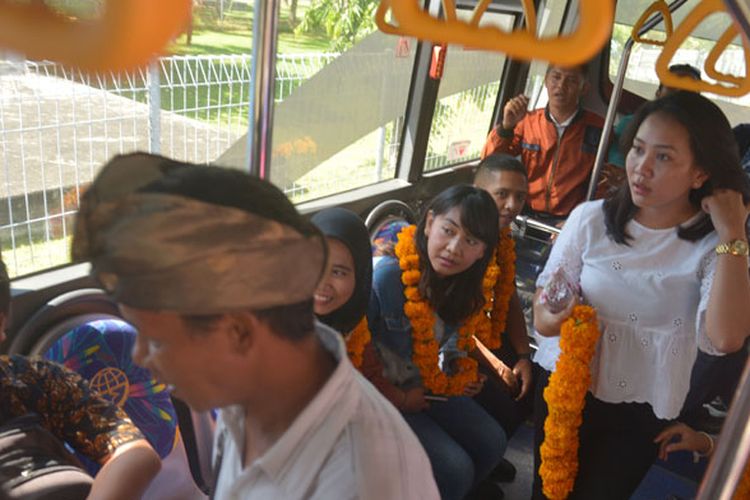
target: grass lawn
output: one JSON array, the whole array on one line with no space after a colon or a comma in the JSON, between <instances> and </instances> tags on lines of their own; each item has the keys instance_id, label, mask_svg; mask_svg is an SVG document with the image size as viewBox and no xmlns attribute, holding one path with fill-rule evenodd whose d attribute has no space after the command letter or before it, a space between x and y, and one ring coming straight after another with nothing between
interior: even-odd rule
<instances>
[{"instance_id":1,"label":"grass lawn","mask_svg":"<svg viewBox=\"0 0 750 500\"><path fill-rule=\"evenodd\" d=\"M234 60L199 61L194 59L172 61L162 69L161 105L165 111L174 111L186 116L208 122L236 123L241 126L247 125L248 113L246 107L236 105L248 101L249 68ZM187 34L181 35L169 51L176 55L208 56L231 55L250 55L252 48L253 0L233 0L231 10L226 10L224 18L220 20L214 3L197 8L194 13L194 27L191 44L187 45ZM286 55L327 52L328 40L325 34L296 36L289 20L289 6L283 1L280 15L278 53ZM276 99L282 99L309 76L309 69L287 64L276 69L285 76L276 82ZM301 22L310 0L300 0L297 12L297 22ZM131 97L142 102L147 102L147 93L140 93ZM176 82L174 86L164 83L170 81Z\"/></svg>"},{"instance_id":2,"label":"grass lawn","mask_svg":"<svg viewBox=\"0 0 750 500\"><path fill-rule=\"evenodd\" d=\"M251 53L252 44L253 12L253 1L247 3L234 1L232 10L225 12L224 20L220 20L214 6L200 8L194 15L195 22L191 44L187 45L187 35L181 35L171 49L172 53L182 55L235 54ZM308 34L296 35L289 20L289 6L283 2L280 14L278 48L278 52L282 54L327 51L328 41L325 34L313 35ZM301 20L310 1L301 0L297 10L297 23Z\"/></svg>"}]
</instances>

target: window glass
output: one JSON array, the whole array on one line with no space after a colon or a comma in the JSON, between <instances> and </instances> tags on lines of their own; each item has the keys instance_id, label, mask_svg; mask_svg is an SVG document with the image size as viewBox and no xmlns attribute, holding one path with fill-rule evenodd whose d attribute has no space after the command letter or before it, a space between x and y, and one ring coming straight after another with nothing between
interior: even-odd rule
<instances>
[{"instance_id":1,"label":"window glass","mask_svg":"<svg viewBox=\"0 0 750 500\"><path fill-rule=\"evenodd\" d=\"M333 56L322 69L293 90L284 101L277 104L274 113L271 180L298 203L393 178L417 43L411 39L397 37L373 31L355 45Z\"/></svg>"},{"instance_id":2,"label":"window glass","mask_svg":"<svg viewBox=\"0 0 750 500\"><path fill-rule=\"evenodd\" d=\"M704 69L704 63L714 45L716 38L722 34L731 22L729 15L719 13L710 16L698 25L692 36L688 37L676 53L670 64L689 64L700 70L704 79L711 81L707 76ZM627 68L624 89L648 99L653 99L659 83L655 68L655 63L662 50L660 46L636 43L632 49ZM614 28L610 49L609 75L611 80L615 79L622 55L624 45L631 33L634 24L640 15L651 3L650 1L634 0L618 1ZM721 73L733 74L741 77L747 74L745 58L738 36L717 61L717 68ZM725 97L707 93L706 96L714 100L723 110L733 125L747 120L750 103L750 95L737 98ZM676 28L700 1L689 0L673 14L673 23ZM645 36L649 38L661 40L665 38L664 26L662 22Z\"/></svg>"},{"instance_id":3,"label":"window glass","mask_svg":"<svg viewBox=\"0 0 750 500\"><path fill-rule=\"evenodd\" d=\"M85 74L50 62L29 60L18 54L0 53L0 222L0 244L11 276L23 275L70 262L69 249L73 224L80 197L100 167L114 155L138 151L160 153L177 159L203 163L214 161L244 133L247 124L252 18L249 3L220 1L215 4L195 5L193 22L170 50L173 54L159 59L150 67L127 74ZM102 0L51 0L44 3L70 18L82 21L96 18L101 12ZM218 9L220 4L227 9L220 15Z\"/></svg>"},{"instance_id":4,"label":"window glass","mask_svg":"<svg viewBox=\"0 0 750 500\"><path fill-rule=\"evenodd\" d=\"M85 75L50 62L26 60L22 55L0 53L0 245L11 276L23 275L70 262L69 247L74 219L81 195L100 167L114 155L144 150L191 162L217 164L246 169L244 149L247 142L253 15L253 2L220 0L210 2L195 2L193 21L168 52L149 68L122 75L103 74ZM275 93L277 106L273 165L276 181L296 202L392 177L415 46L413 41L374 33L373 15L378 2L363 0L347 2L347 8L323 12L313 9L332 5L333 1L283 2L280 18ZM101 11L102 0L49 0L45 3L73 19L94 19Z\"/></svg>"},{"instance_id":5,"label":"window glass","mask_svg":"<svg viewBox=\"0 0 750 500\"><path fill-rule=\"evenodd\" d=\"M433 117L424 171L431 171L453 164L479 158L489 130L500 84L503 67L506 57L502 54L498 53L465 49L461 46L449 45L447 49L443 76L440 83L438 101ZM512 30L513 15L486 12L482 18L479 25L491 25L507 31ZM459 18L469 19L471 12L458 10Z\"/></svg>"}]
</instances>

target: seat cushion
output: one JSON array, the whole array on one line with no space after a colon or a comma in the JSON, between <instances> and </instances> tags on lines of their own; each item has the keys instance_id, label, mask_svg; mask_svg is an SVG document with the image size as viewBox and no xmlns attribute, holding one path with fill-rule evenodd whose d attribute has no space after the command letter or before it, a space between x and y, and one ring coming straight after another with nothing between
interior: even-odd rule
<instances>
[{"instance_id":1,"label":"seat cushion","mask_svg":"<svg viewBox=\"0 0 750 500\"><path fill-rule=\"evenodd\" d=\"M77 372L89 381L91 386L125 411L133 422L141 431L162 459L172 451L176 437L177 418L169 395L164 384L159 383L153 378L148 370L135 364L131 356L137 332L130 324L118 319L105 319L85 323L64 334L45 354L47 358Z\"/></svg>"}]
</instances>

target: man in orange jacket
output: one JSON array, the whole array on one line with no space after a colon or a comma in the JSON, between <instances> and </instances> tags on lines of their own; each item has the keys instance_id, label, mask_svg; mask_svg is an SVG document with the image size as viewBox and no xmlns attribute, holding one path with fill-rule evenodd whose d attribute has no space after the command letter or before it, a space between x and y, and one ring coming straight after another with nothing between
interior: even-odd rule
<instances>
[{"instance_id":1,"label":"man in orange jacket","mask_svg":"<svg viewBox=\"0 0 750 500\"><path fill-rule=\"evenodd\" d=\"M533 211L556 218L566 217L574 207L585 199L586 191L603 125L603 118L580 107L580 99L588 90L585 65L571 68L550 65L545 76L545 85L549 98L548 107L527 112L529 98L522 94L509 100L504 107L502 121L491 131L482 153L482 158L497 151L519 156L527 169L529 182L528 204Z\"/></svg>"}]
</instances>

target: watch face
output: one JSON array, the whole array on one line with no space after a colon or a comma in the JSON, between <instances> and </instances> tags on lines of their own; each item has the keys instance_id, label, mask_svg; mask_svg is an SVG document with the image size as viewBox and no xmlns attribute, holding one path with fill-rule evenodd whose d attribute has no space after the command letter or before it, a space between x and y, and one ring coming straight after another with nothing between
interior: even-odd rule
<instances>
[{"instance_id":1,"label":"watch face","mask_svg":"<svg viewBox=\"0 0 750 500\"><path fill-rule=\"evenodd\" d=\"M732 254L737 255L748 255L748 243L743 240L736 240L731 244L731 248L730 250Z\"/></svg>"}]
</instances>

